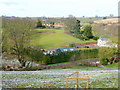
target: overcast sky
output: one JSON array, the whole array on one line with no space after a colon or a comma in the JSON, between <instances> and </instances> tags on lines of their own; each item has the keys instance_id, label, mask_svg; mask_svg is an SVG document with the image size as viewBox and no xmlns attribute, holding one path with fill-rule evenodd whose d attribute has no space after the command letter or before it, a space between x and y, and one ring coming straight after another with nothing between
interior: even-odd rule
<instances>
[{"instance_id":1,"label":"overcast sky","mask_svg":"<svg viewBox=\"0 0 120 90\"><path fill-rule=\"evenodd\" d=\"M51 17L65 17L69 15L73 15L77 17L80 17L84 16L89 17L98 15L99 16L107 16L111 14L115 15L113 16L118 16L118 4L119 0L0 0L0 16L2 15L11 16L30 17L38 17L42 16Z\"/></svg>"}]
</instances>

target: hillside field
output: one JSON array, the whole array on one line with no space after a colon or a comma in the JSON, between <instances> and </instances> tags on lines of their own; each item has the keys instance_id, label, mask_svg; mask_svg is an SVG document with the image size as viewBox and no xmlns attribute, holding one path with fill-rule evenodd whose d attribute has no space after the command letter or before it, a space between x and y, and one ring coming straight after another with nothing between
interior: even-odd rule
<instances>
[{"instance_id":1,"label":"hillside field","mask_svg":"<svg viewBox=\"0 0 120 90\"><path fill-rule=\"evenodd\" d=\"M109 18L111 19L106 19L98 20L94 21L94 23L99 24L113 24L113 23L117 24L118 23L118 19L120 18Z\"/></svg>"},{"instance_id":2,"label":"hillside field","mask_svg":"<svg viewBox=\"0 0 120 90\"><path fill-rule=\"evenodd\" d=\"M31 33L33 33L32 36L32 40L30 41L30 45L33 46L37 47L38 48L50 49L53 48L60 48L69 46L70 43L75 42L73 43L78 43L93 42L97 42L95 40L91 40L83 41L79 40L79 39L65 33L64 30L58 29L36 29Z\"/></svg>"},{"instance_id":3,"label":"hillside field","mask_svg":"<svg viewBox=\"0 0 120 90\"><path fill-rule=\"evenodd\" d=\"M118 18L110 18L112 19L108 19L98 20L94 21L93 26L92 24L93 27L92 28L94 33L92 33L96 36L102 37L103 38L107 38L111 39L114 43L120 43L118 40L119 32L118 32L120 25L118 22Z\"/></svg>"}]
</instances>

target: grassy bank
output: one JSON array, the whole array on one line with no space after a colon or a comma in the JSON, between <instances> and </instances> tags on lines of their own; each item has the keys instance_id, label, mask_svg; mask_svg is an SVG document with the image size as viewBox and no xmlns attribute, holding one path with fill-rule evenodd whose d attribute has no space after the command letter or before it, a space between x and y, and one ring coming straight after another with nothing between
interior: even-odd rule
<instances>
[{"instance_id":1,"label":"grassy bank","mask_svg":"<svg viewBox=\"0 0 120 90\"><path fill-rule=\"evenodd\" d=\"M104 66L112 69L116 69L114 70L118 69L118 63L113 63L115 64L106 65Z\"/></svg>"}]
</instances>

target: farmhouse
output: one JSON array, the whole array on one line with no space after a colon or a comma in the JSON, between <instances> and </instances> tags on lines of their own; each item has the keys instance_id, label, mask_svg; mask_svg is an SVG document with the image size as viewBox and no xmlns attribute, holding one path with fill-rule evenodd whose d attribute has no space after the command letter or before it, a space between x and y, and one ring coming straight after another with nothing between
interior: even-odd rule
<instances>
[{"instance_id":1,"label":"farmhouse","mask_svg":"<svg viewBox=\"0 0 120 90\"><path fill-rule=\"evenodd\" d=\"M97 45L100 47L117 47L117 44L111 43L113 42L109 39L105 38L100 38L99 40L98 38Z\"/></svg>"},{"instance_id":2,"label":"farmhouse","mask_svg":"<svg viewBox=\"0 0 120 90\"><path fill-rule=\"evenodd\" d=\"M60 29L64 28L64 24L59 23L55 23L54 26L54 28L62 28Z\"/></svg>"}]
</instances>

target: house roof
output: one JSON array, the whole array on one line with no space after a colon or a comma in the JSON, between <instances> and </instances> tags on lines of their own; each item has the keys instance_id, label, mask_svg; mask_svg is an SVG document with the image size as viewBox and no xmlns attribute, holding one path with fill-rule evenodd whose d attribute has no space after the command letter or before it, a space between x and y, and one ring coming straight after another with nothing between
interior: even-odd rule
<instances>
[{"instance_id":1,"label":"house roof","mask_svg":"<svg viewBox=\"0 0 120 90\"><path fill-rule=\"evenodd\" d=\"M86 42L88 43L83 43L75 44L75 46L80 46L78 47L82 46L91 45L96 45L98 43L96 42Z\"/></svg>"},{"instance_id":2,"label":"house roof","mask_svg":"<svg viewBox=\"0 0 120 90\"><path fill-rule=\"evenodd\" d=\"M106 38L101 38L98 40L106 41L111 40Z\"/></svg>"},{"instance_id":3,"label":"house roof","mask_svg":"<svg viewBox=\"0 0 120 90\"><path fill-rule=\"evenodd\" d=\"M72 48L62 48L56 49L63 52L64 51L72 51L76 50L75 47L70 47Z\"/></svg>"}]
</instances>

